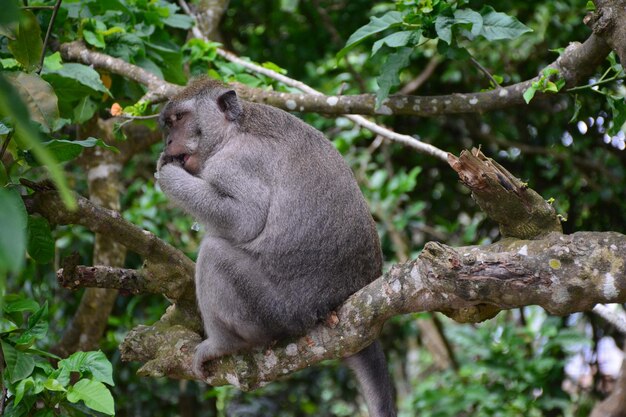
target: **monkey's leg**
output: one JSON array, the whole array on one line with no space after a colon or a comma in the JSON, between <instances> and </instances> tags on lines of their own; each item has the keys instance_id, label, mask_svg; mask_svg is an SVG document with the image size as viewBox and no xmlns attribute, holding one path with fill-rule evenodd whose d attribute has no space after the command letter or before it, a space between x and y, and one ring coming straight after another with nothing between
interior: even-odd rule
<instances>
[{"instance_id":1,"label":"monkey's leg","mask_svg":"<svg viewBox=\"0 0 626 417\"><path fill-rule=\"evenodd\" d=\"M252 256L238 248L232 246L230 242L218 237L206 236L202 242L196 266L196 292L198 305L203 321L206 338L197 348L194 359L194 370L198 375L202 375L202 365L205 361L271 341L273 332L270 324L261 319L260 300L267 298L262 271Z\"/></svg>"}]
</instances>

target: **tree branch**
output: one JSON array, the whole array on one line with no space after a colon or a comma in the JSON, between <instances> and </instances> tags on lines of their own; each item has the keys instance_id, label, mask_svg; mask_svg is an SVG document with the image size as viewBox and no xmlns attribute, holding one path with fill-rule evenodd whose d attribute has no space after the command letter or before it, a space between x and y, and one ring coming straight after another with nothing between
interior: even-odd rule
<instances>
[{"instance_id":1,"label":"tree branch","mask_svg":"<svg viewBox=\"0 0 626 417\"><path fill-rule=\"evenodd\" d=\"M418 259L392 267L386 274L352 296L336 311L340 322L333 328L321 324L302 338L278 342L275 346L258 349L250 353L220 358L207 364L209 376L205 381L213 386L231 384L245 390L254 389L282 376L323 360L348 356L359 351L376 338L384 322L394 315L425 311L440 311L461 322L480 322L493 316L497 311L537 304L553 314L562 315L589 310L597 303L626 302L626 236L612 232L582 232L571 235L553 233L541 240L521 240L507 239L489 246L454 248L437 243L428 243ZM152 326L141 326L130 332L120 348L123 359L147 362L140 370L142 375L192 378L191 365L194 346L201 340L198 335L179 326L167 327L162 323Z\"/></svg>"},{"instance_id":2,"label":"tree branch","mask_svg":"<svg viewBox=\"0 0 626 417\"><path fill-rule=\"evenodd\" d=\"M390 95L379 109L375 108L375 95L369 94L338 96L327 96L318 92L312 93L311 88L301 83L292 83L290 78L282 76L277 80L298 88L306 88L306 94L287 93L253 88L239 84L235 84L236 91L246 100L272 105L288 111L315 112L333 115L357 114L366 115L408 115L424 117L431 117L449 114L474 113L499 110L525 104L523 94L538 77L492 91L473 93L458 93L434 96ZM61 51L65 60L77 61L121 75L147 86L154 101L161 101L179 91L181 87L165 82L143 69L98 52L90 51L81 41L61 45ZM548 66L558 69L566 81L566 86L573 86L589 75L610 52L609 45L595 35L591 35L584 44L572 43L559 58ZM242 60L228 52L220 50L220 55L227 59L238 63L253 71L269 76L273 76L272 71ZM553 97L555 94L537 92L534 100Z\"/></svg>"},{"instance_id":3,"label":"tree branch","mask_svg":"<svg viewBox=\"0 0 626 417\"><path fill-rule=\"evenodd\" d=\"M626 22L626 0L595 0L596 11L589 14L585 17L584 21L593 31L597 35L603 38L617 54L622 65L626 67L626 25L623 23Z\"/></svg>"},{"instance_id":4,"label":"tree branch","mask_svg":"<svg viewBox=\"0 0 626 417\"><path fill-rule=\"evenodd\" d=\"M29 213L38 213L47 218L49 222L56 224L72 224L83 225L92 231L114 239L146 259L144 266L145 272L144 276L154 281L151 285L160 286L160 292L173 299L195 303L195 289L193 280L194 272L194 263L180 251L160 239L150 232L141 229L122 218L119 212L103 208L80 196L76 196L78 207L76 211L68 211L61 200L57 192L53 190L43 190L23 197L26 206Z\"/></svg>"},{"instance_id":5,"label":"tree branch","mask_svg":"<svg viewBox=\"0 0 626 417\"><path fill-rule=\"evenodd\" d=\"M450 165L459 175L461 182L467 186L472 192L472 196L485 213L499 224L502 237L512 237L520 239L529 239L551 232L562 232L561 224L552 205L548 203L537 193L511 174L496 162L482 154L480 150L474 148L471 152L463 151L458 158L449 153L448 160Z\"/></svg>"},{"instance_id":6,"label":"tree branch","mask_svg":"<svg viewBox=\"0 0 626 417\"><path fill-rule=\"evenodd\" d=\"M64 267L57 272L57 280L61 286L73 290L81 287L90 288L102 288L117 289L130 294L139 294L148 292L157 293L161 293L162 289L158 287L151 287L149 284L155 282L145 278L142 271L108 266L76 266L70 267L64 263Z\"/></svg>"}]
</instances>

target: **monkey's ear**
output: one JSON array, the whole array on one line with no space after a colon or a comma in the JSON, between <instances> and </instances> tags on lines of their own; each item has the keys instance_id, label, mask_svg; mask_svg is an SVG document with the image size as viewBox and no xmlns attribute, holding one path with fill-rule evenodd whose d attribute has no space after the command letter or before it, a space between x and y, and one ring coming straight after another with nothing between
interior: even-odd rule
<instances>
[{"instance_id":1,"label":"monkey's ear","mask_svg":"<svg viewBox=\"0 0 626 417\"><path fill-rule=\"evenodd\" d=\"M233 90L229 90L217 98L217 103L220 109L225 115L226 119L230 121L235 121L242 115L243 111L240 103L237 96L236 92Z\"/></svg>"}]
</instances>

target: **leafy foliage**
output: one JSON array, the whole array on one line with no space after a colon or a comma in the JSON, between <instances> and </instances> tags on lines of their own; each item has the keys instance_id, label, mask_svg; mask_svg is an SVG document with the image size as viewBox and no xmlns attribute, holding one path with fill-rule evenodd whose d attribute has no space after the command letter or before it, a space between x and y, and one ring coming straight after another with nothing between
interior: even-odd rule
<instances>
[{"instance_id":1,"label":"leafy foliage","mask_svg":"<svg viewBox=\"0 0 626 417\"><path fill-rule=\"evenodd\" d=\"M466 7L467 1L447 0L435 0L431 2L413 1L396 2L396 10L389 11L380 17L373 16L368 24L360 28L351 35L344 48L337 53L337 58L342 58L352 49L367 39L383 32L393 32L374 43L371 55L378 53L383 46L396 51L391 52L381 70L381 74L377 79L379 87L377 94L376 106L380 107L381 103L388 95L391 88L400 84L399 73L409 64L409 56L413 49L430 40L439 40L438 47L441 53L450 57L470 57L466 46L460 45L464 41L473 41L479 37L492 41L515 39L532 30L515 18L504 13L496 12L491 6L485 6L478 12Z\"/></svg>"},{"instance_id":2,"label":"leafy foliage","mask_svg":"<svg viewBox=\"0 0 626 417\"><path fill-rule=\"evenodd\" d=\"M0 320L0 344L6 365L2 374L3 384L11 395L6 405L4 415L13 417L34 415L41 416L54 410L53 416L57 413L70 416L95 415L91 410L108 415L115 415L114 401L109 390L104 384L113 385L111 364L102 352L77 352L66 359L59 361L55 368L46 361L47 358L60 359L54 355L34 348L35 342L42 340L48 331L48 303L41 306L33 300L15 295L7 295L3 308L3 316ZM86 408L74 405L80 401L84 402ZM28 314L28 320L23 318Z\"/></svg>"}]
</instances>

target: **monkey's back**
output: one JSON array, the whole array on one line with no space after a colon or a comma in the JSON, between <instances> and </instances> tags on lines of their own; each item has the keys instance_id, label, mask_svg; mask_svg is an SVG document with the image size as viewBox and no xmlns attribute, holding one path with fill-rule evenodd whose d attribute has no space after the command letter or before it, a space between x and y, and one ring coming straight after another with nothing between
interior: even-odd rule
<instances>
[{"instance_id":1,"label":"monkey's back","mask_svg":"<svg viewBox=\"0 0 626 417\"><path fill-rule=\"evenodd\" d=\"M273 137L260 139L258 145L266 148L276 158L264 161L272 180L270 205L265 227L258 237L245 246L256 256L269 284L278 287L277 299L267 307L268 317L286 323L286 333L301 333L334 309L350 295L381 275L382 257L376 228L366 203L351 170L332 144L321 133L290 114L267 106L249 104L246 108L247 115L262 107L264 117L250 128L252 134L256 129L273 132Z\"/></svg>"}]
</instances>

